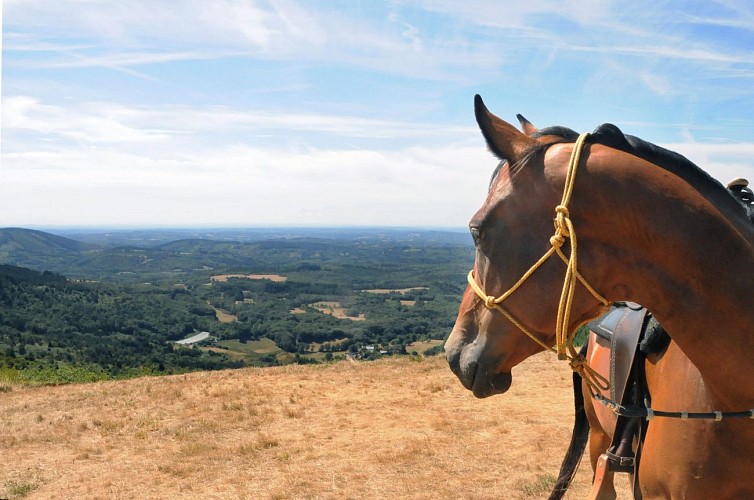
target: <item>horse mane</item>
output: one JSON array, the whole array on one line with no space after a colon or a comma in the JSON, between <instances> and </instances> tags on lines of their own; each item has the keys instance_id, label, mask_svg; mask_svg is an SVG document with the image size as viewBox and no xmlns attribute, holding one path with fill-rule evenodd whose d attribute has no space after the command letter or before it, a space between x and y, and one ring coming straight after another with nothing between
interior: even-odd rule
<instances>
[{"instance_id":1,"label":"horse mane","mask_svg":"<svg viewBox=\"0 0 754 500\"><path fill-rule=\"evenodd\" d=\"M625 134L615 125L607 123L596 128L592 135L595 142L617 149L641 158L665 169L679 176L693 185L702 184L709 184L714 185L716 189L726 190L723 185L698 166L682 155L634 136Z\"/></svg>"},{"instance_id":2,"label":"horse mane","mask_svg":"<svg viewBox=\"0 0 754 500\"><path fill-rule=\"evenodd\" d=\"M578 138L579 134L573 130L567 127L561 126L549 126L551 127L546 127L539 130L532 135L533 138L539 138L545 136L556 136L562 138L565 142L569 142L574 141Z\"/></svg>"},{"instance_id":3,"label":"horse mane","mask_svg":"<svg viewBox=\"0 0 754 500\"><path fill-rule=\"evenodd\" d=\"M588 143L599 144L633 155L651 163L673 174L690 185L718 208L728 206L731 212L745 216L746 212L741 205L728 190L717 180L684 156L672 151L634 136L625 134L616 126L609 123L605 123L596 128L588 139ZM560 126L554 126L541 129L532 137L539 137L549 135L560 137L566 142L571 142L576 140L579 134L569 128Z\"/></svg>"}]
</instances>

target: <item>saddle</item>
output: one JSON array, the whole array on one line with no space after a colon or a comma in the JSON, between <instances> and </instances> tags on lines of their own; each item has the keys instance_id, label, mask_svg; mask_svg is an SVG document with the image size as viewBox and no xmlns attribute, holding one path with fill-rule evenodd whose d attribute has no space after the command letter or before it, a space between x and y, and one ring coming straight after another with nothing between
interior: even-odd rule
<instances>
[{"instance_id":1,"label":"saddle","mask_svg":"<svg viewBox=\"0 0 754 500\"><path fill-rule=\"evenodd\" d=\"M621 404L631 375L635 356L642 336L644 323L648 311L638 304L630 302L615 303L606 315L588 324L588 328L604 341L598 344L608 344L610 351L610 369L609 373L610 387L609 399Z\"/></svg>"},{"instance_id":2,"label":"saddle","mask_svg":"<svg viewBox=\"0 0 754 500\"><path fill-rule=\"evenodd\" d=\"M620 405L631 406L647 404L650 399L644 377L644 361L647 354L661 351L668 346L670 339L659 324L646 309L637 304L629 302L615 303L607 314L587 325L593 336L589 344L594 346L592 355L600 355L603 361L599 365L610 382L609 391L601 391L602 396ZM646 432L646 421L636 417L617 416L611 445L600 458L602 471L598 469L593 486L593 493L601 488L602 478L606 472L622 472L634 474L634 498L642 498L638 486L638 469L643 439ZM605 367L604 356L609 349L609 367Z\"/></svg>"}]
</instances>

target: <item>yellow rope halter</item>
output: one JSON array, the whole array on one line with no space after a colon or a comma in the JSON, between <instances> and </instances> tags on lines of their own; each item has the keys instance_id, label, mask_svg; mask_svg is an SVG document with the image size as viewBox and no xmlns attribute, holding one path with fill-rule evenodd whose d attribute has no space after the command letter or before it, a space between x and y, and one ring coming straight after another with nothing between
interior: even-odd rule
<instances>
[{"instance_id":1,"label":"yellow rope halter","mask_svg":"<svg viewBox=\"0 0 754 500\"><path fill-rule=\"evenodd\" d=\"M487 308L497 310L529 337L545 349L557 353L560 360L568 360L570 367L580 375L592 390L609 388L609 381L589 367L584 357L579 354L573 345L574 332L570 332L568 328L577 279L603 306L610 305L608 301L590 286L577 269L577 240L575 230L567 208L573 191L575 177L584 143L589 134L584 132L577 139L569 161L564 190L561 202L555 209L556 213L554 222L555 233L550 239L551 248L509 289L501 295L497 297L487 295L477 283L473 275L473 270L468 273L467 279L471 287L482 300ZM502 302L511 295L553 254L557 254L566 265L566 272L558 309L556 324L556 348L549 346L535 336L510 313L501 306ZM570 256L566 256L560 249L568 237L570 241Z\"/></svg>"}]
</instances>

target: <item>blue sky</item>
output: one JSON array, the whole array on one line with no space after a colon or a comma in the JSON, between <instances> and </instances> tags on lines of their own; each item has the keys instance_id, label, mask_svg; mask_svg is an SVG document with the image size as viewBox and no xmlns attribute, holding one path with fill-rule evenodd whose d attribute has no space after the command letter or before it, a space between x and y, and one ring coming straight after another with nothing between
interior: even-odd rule
<instances>
[{"instance_id":1,"label":"blue sky","mask_svg":"<svg viewBox=\"0 0 754 500\"><path fill-rule=\"evenodd\" d=\"M2 153L0 168L0 226L256 226L353 225L463 227L482 202L495 161L486 150L473 118L473 94L480 93L492 111L512 123L519 112L538 126L565 125L582 132L611 121L627 132L684 154L724 183L736 176L754 177L754 7L749 1L513 1L399 0L389 1L79 0L3 0Z\"/></svg>"}]
</instances>

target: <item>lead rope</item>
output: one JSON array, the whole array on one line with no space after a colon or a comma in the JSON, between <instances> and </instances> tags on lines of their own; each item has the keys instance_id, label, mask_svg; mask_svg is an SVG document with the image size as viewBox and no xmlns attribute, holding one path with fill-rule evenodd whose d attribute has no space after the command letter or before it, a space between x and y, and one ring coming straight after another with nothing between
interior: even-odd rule
<instances>
[{"instance_id":1,"label":"lead rope","mask_svg":"<svg viewBox=\"0 0 754 500\"><path fill-rule=\"evenodd\" d=\"M488 296L477 283L473 275L473 270L468 273L467 279L471 287L482 300L487 308L497 310L529 337L546 350L555 352L560 360L568 360L571 369L580 375L592 391L609 389L609 381L590 367L583 356L578 353L573 345L574 332L569 332L568 328L577 279L603 306L608 306L609 302L589 285L577 269L577 242L575 230L568 211L568 206L573 190L581 152L588 133L582 133L576 141L569 161L562 200L556 208L556 214L554 222L555 233L550 239L551 248L508 290L498 297ZM549 346L540 340L517 320L514 316L501 306L501 303L513 293L553 254L557 254L566 265L566 273L559 303L556 325L556 348ZM566 256L561 249L566 239L570 239L570 255Z\"/></svg>"}]
</instances>

